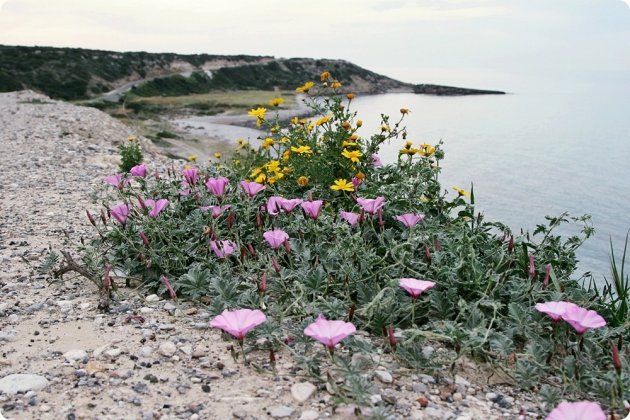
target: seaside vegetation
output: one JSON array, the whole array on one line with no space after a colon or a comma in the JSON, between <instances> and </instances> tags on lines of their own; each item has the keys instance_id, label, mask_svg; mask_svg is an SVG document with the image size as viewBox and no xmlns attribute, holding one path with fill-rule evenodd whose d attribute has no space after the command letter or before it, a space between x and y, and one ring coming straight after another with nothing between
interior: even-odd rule
<instances>
[{"instance_id":1,"label":"seaside vegetation","mask_svg":"<svg viewBox=\"0 0 630 420\"><path fill-rule=\"evenodd\" d=\"M328 72L323 72L316 82L300 82L297 91L304 93L315 117L282 123L274 112L279 100L249 110L253 122L266 131L258 148L239 138L234 155L215 164L193 161L158 172L145 162L105 179L100 211L87 214L98 235L81 247L87 276L98 286L104 309L125 284L176 299L196 300L214 317L212 325L234 336L242 350L233 353L264 370L274 371L274 352L283 351L292 354L301 370L330 385L338 398L369 406L370 387L351 355L388 355L402 365L426 373L448 367L456 374L457 361L466 356L487 365L524 391L538 393L550 410L562 400L595 400L609 412L625 413L624 401L630 399L630 322L628 318L628 278L623 269L626 255L614 262L615 276L602 291L576 278L576 250L593 232L589 216L571 217L567 214L549 217L532 232L515 232L501 222L488 220L475 209L474 189L446 188L438 182L444 153L440 144L418 143L402 124L409 110L402 107L396 119L383 115L380 127L368 138L356 132L363 123L352 109L353 93L342 94L343 85ZM378 155L381 145L392 142L400 145L396 163L383 165ZM565 238L555 232L564 224L577 225L581 233ZM62 262L53 252L43 265L53 275ZM335 342L321 332L334 322L341 334ZM421 351L429 343L447 349L430 356ZM370 333L368 338L354 334L354 329ZM252 322L235 325L242 315Z\"/></svg>"}]
</instances>

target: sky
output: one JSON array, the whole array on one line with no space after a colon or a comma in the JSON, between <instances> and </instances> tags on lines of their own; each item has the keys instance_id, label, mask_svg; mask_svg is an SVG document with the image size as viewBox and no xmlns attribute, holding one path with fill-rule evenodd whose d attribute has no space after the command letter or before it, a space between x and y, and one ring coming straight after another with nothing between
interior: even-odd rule
<instances>
[{"instance_id":1,"label":"sky","mask_svg":"<svg viewBox=\"0 0 630 420\"><path fill-rule=\"evenodd\" d=\"M302 57L343 59L405 82L445 84L512 91L534 86L542 90L564 86L579 90L603 85L610 86L630 85L630 0L321 0L317 1L277 0L262 1L258 0L0 0L0 44L9 45L76 47L123 51L271 55L278 57Z\"/></svg>"}]
</instances>

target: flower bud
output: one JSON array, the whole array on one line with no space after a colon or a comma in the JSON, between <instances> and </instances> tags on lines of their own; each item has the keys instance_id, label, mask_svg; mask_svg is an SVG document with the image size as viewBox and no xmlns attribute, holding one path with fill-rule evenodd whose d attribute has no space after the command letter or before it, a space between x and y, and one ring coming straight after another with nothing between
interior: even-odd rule
<instances>
[{"instance_id":1,"label":"flower bud","mask_svg":"<svg viewBox=\"0 0 630 420\"><path fill-rule=\"evenodd\" d=\"M510 239L508 245L508 252L511 253L513 251L514 247L514 237L512 236L510 236Z\"/></svg>"},{"instance_id":2,"label":"flower bud","mask_svg":"<svg viewBox=\"0 0 630 420\"><path fill-rule=\"evenodd\" d=\"M260 228L261 227L263 223L262 221L262 217L260 211L257 211L256 216L256 227Z\"/></svg>"},{"instance_id":3,"label":"flower bud","mask_svg":"<svg viewBox=\"0 0 630 420\"><path fill-rule=\"evenodd\" d=\"M535 265L535 259L534 254L530 252L528 255L529 262L528 263L528 275L530 279L534 278L536 274Z\"/></svg>"},{"instance_id":4,"label":"flower bud","mask_svg":"<svg viewBox=\"0 0 630 420\"><path fill-rule=\"evenodd\" d=\"M275 257L272 257L272 264L276 272L279 273L281 272L281 268Z\"/></svg>"},{"instance_id":5,"label":"flower bud","mask_svg":"<svg viewBox=\"0 0 630 420\"><path fill-rule=\"evenodd\" d=\"M441 251L442 248L441 243L441 242L437 237L434 242L434 246L436 251Z\"/></svg>"},{"instance_id":6,"label":"flower bud","mask_svg":"<svg viewBox=\"0 0 630 420\"><path fill-rule=\"evenodd\" d=\"M425 256L429 263L430 261L431 263L432 258L430 250L427 244L425 242L424 247Z\"/></svg>"},{"instance_id":7,"label":"flower bud","mask_svg":"<svg viewBox=\"0 0 630 420\"><path fill-rule=\"evenodd\" d=\"M247 246L247 248L250 254L254 257L256 256L256 252L252 244L250 243L248 243Z\"/></svg>"},{"instance_id":8,"label":"flower bud","mask_svg":"<svg viewBox=\"0 0 630 420\"><path fill-rule=\"evenodd\" d=\"M235 221L235 217L234 212L231 212L228 215L227 219L226 217L226 224L228 229L231 229Z\"/></svg>"},{"instance_id":9,"label":"flower bud","mask_svg":"<svg viewBox=\"0 0 630 420\"><path fill-rule=\"evenodd\" d=\"M139 235L143 242L145 246L149 246L150 244L150 242L148 238L144 232L140 232Z\"/></svg>"},{"instance_id":10,"label":"flower bud","mask_svg":"<svg viewBox=\"0 0 630 420\"><path fill-rule=\"evenodd\" d=\"M618 374L622 373L621 372L622 365L618 347L615 343L611 341L612 356L613 364L614 367L617 373Z\"/></svg>"},{"instance_id":11,"label":"flower bud","mask_svg":"<svg viewBox=\"0 0 630 420\"><path fill-rule=\"evenodd\" d=\"M285 251L289 254L291 253L291 249L290 244L288 240L288 239L283 242L283 243Z\"/></svg>"},{"instance_id":12,"label":"flower bud","mask_svg":"<svg viewBox=\"0 0 630 420\"><path fill-rule=\"evenodd\" d=\"M356 304L353 302L349 310L348 317L349 322L352 322L356 308Z\"/></svg>"},{"instance_id":13,"label":"flower bud","mask_svg":"<svg viewBox=\"0 0 630 420\"><path fill-rule=\"evenodd\" d=\"M104 291L108 292L111 286L111 279L110 274L112 267L109 263L105 265L102 287Z\"/></svg>"},{"instance_id":14,"label":"flower bud","mask_svg":"<svg viewBox=\"0 0 630 420\"><path fill-rule=\"evenodd\" d=\"M146 205L143 199L139 194L137 197L139 205L141 209L146 209Z\"/></svg>"},{"instance_id":15,"label":"flower bud","mask_svg":"<svg viewBox=\"0 0 630 420\"><path fill-rule=\"evenodd\" d=\"M96 227L96 223L95 220L90 212L86 208L86 213L89 220L91 224L95 227Z\"/></svg>"},{"instance_id":16,"label":"flower bud","mask_svg":"<svg viewBox=\"0 0 630 420\"><path fill-rule=\"evenodd\" d=\"M275 366L276 362L275 353L272 347L269 352L269 361L272 366Z\"/></svg>"},{"instance_id":17,"label":"flower bud","mask_svg":"<svg viewBox=\"0 0 630 420\"><path fill-rule=\"evenodd\" d=\"M165 275L161 275L160 278L161 282L164 284L167 289L172 300L177 300L176 292L175 292L166 276Z\"/></svg>"},{"instance_id":18,"label":"flower bud","mask_svg":"<svg viewBox=\"0 0 630 420\"><path fill-rule=\"evenodd\" d=\"M261 278L261 280L259 286L259 291L262 295L263 294L266 292L267 288L267 274L268 273L264 272Z\"/></svg>"},{"instance_id":19,"label":"flower bud","mask_svg":"<svg viewBox=\"0 0 630 420\"><path fill-rule=\"evenodd\" d=\"M545 289L548 287L550 276L551 269L552 267L550 263L547 263L545 267L546 270L545 275L543 282L543 289Z\"/></svg>"},{"instance_id":20,"label":"flower bud","mask_svg":"<svg viewBox=\"0 0 630 420\"><path fill-rule=\"evenodd\" d=\"M394 349L396 348L396 339L394 335L394 329L392 325L390 325L387 330L388 340L389 338L389 343L391 348Z\"/></svg>"},{"instance_id":21,"label":"flower bud","mask_svg":"<svg viewBox=\"0 0 630 420\"><path fill-rule=\"evenodd\" d=\"M100 216L103 223L105 226L107 223L107 219L108 221L107 215L104 209L101 209Z\"/></svg>"}]
</instances>

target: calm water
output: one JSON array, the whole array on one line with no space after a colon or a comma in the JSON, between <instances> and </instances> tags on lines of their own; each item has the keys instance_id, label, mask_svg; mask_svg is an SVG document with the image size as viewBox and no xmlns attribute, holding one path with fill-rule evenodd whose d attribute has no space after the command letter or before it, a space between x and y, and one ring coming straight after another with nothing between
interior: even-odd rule
<instances>
[{"instance_id":1,"label":"calm water","mask_svg":"<svg viewBox=\"0 0 630 420\"><path fill-rule=\"evenodd\" d=\"M615 93L581 94L534 94L520 93L500 96L478 96L447 98L408 94L390 94L357 98L353 105L365 123L361 133L366 136L377 129L381 112L397 118L401 107L412 109L407 124L410 139L416 143L425 142L433 144L443 139L446 154L441 175L443 188L458 186L468 189L473 181L477 208L486 214L486 219L502 221L515 229L522 227L532 231L536 224L543 223L545 215L558 215L566 210L573 215L591 214L596 233L579 251L580 265L578 275L590 270L598 281L609 274L609 238L621 254L626 233L630 227L630 126L630 97ZM401 141L383 148L381 155L384 161L395 161Z\"/></svg>"}]
</instances>

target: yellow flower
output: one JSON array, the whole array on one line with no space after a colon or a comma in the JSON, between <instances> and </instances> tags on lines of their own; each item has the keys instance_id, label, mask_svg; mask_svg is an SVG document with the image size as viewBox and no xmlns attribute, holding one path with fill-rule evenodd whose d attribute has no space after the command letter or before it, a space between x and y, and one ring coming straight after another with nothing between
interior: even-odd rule
<instances>
[{"instance_id":1,"label":"yellow flower","mask_svg":"<svg viewBox=\"0 0 630 420\"><path fill-rule=\"evenodd\" d=\"M347 158L356 163L360 162L359 158L363 155L361 151L356 150L354 151L350 151L346 149L342 150L342 155Z\"/></svg>"},{"instance_id":2,"label":"yellow flower","mask_svg":"<svg viewBox=\"0 0 630 420\"><path fill-rule=\"evenodd\" d=\"M351 100L355 98L355 95L352 93L347 93L346 96L347 99L351 101Z\"/></svg>"},{"instance_id":3,"label":"yellow flower","mask_svg":"<svg viewBox=\"0 0 630 420\"><path fill-rule=\"evenodd\" d=\"M250 145L249 144L248 142L243 140L244 139L238 139L238 145L239 143L238 150L243 149Z\"/></svg>"},{"instance_id":4,"label":"yellow flower","mask_svg":"<svg viewBox=\"0 0 630 420\"><path fill-rule=\"evenodd\" d=\"M250 177L255 177L261 173L262 172L262 168L260 167L253 169L250 174Z\"/></svg>"},{"instance_id":5,"label":"yellow flower","mask_svg":"<svg viewBox=\"0 0 630 420\"><path fill-rule=\"evenodd\" d=\"M314 82L310 81L308 81L303 85L297 88L296 87L296 92L306 93L314 86Z\"/></svg>"},{"instance_id":6,"label":"yellow flower","mask_svg":"<svg viewBox=\"0 0 630 420\"><path fill-rule=\"evenodd\" d=\"M290 152L289 150L285 150L283 153L282 158L284 161L288 161L290 156Z\"/></svg>"},{"instance_id":7,"label":"yellow flower","mask_svg":"<svg viewBox=\"0 0 630 420\"><path fill-rule=\"evenodd\" d=\"M400 111L400 113L404 115L409 113L411 111L407 108L401 108Z\"/></svg>"},{"instance_id":8,"label":"yellow flower","mask_svg":"<svg viewBox=\"0 0 630 420\"><path fill-rule=\"evenodd\" d=\"M233 161L234 165L238 167L240 167L241 163L241 161L237 159Z\"/></svg>"},{"instance_id":9,"label":"yellow flower","mask_svg":"<svg viewBox=\"0 0 630 420\"><path fill-rule=\"evenodd\" d=\"M365 179L365 174L363 172L359 172L354 176L361 181L364 181Z\"/></svg>"},{"instance_id":10,"label":"yellow flower","mask_svg":"<svg viewBox=\"0 0 630 420\"><path fill-rule=\"evenodd\" d=\"M216 159L220 159L222 156L222 154L218 152L216 152L215 154L214 152L214 156Z\"/></svg>"},{"instance_id":11,"label":"yellow flower","mask_svg":"<svg viewBox=\"0 0 630 420\"><path fill-rule=\"evenodd\" d=\"M404 147L406 149L411 149L411 148L413 144L413 142L409 140L407 140Z\"/></svg>"},{"instance_id":12,"label":"yellow flower","mask_svg":"<svg viewBox=\"0 0 630 420\"><path fill-rule=\"evenodd\" d=\"M271 126L270 131L273 133L278 132L280 129L281 128L277 125L272 127Z\"/></svg>"},{"instance_id":13,"label":"yellow flower","mask_svg":"<svg viewBox=\"0 0 630 420\"><path fill-rule=\"evenodd\" d=\"M248 115L254 117L255 117L260 120L264 120L267 109L263 107L257 107L259 108L252 109L248 111Z\"/></svg>"},{"instance_id":14,"label":"yellow flower","mask_svg":"<svg viewBox=\"0 0 630 420\"><path fill-rule=\"evenodd\" d=\"M268 170L266 171L274 172L278 172L279 170L279 166L280 162L277 160L272 160L268 162L263 166Z\"/></svg>"},{"instance_id":15,"label":"yellow flower","mask_svg":"<svg viewBox=\"0 0 630 420\"><path fill-rule=\"evenodd\" d=\"M129 135L127 139L128 141L132 142L138 139L135 136L131 135Z\"/></svg>"},{"instance_id":16,"label":"yellow flower","mask_svg":"<svg viewBox=\"0 0 630 420\"><path fill-rule=\"evenodd\" d=\"M320 74L320 80L323 82L330 78L331 76L330 72L329 71L325 71Z\"/></svg>"},{"instance_id":17,"label":"yellow flower","mask_svg":"<svg viewBox=\"0 0 630 420\"><path fill-rule=\"evenodd\" d=\"M356 124L357 128L359 128L363 125L363 121L359 119L360 120L357 120Z\"/></svg>"},{"instance_id":18,"label":"yellow flower","mask_svg":"<svg viewBox=\"0 0 630 420\"><path fill-rule=\"evenodd\" d=\"M188 161L193 162L197 160L198 156L194 154L192 154L187 157L187 159Z\"/></svg>"},{"instance_id":19,"label":"yellow flower","mask_svg":"<svg viewBox=\"0 0 630 420\"><path fill-rule=\"evenodd\" d=\"M420 200L422 203L426 203L429 202L429 198L427 197L423 194L420 196Z\"/></svg>"},{"instance_id":20,"label":"yellow flower","mask_svg":"<svg viewBox=\"0 0 630 420\"><path fill-rule=\"evenodd\" d=\"M293 172L293 168L289 166L286 166L282 168L282 173L286 175L289 174L291 174Z\"/></svg>"},{"instance_id":21,"label":"yellow flower","mask_svg":"<svg viewBox=\"0 0 630 420\"><path fill-rule=\"evenodd\" d=\"M333 115L327 115L329 116L325 116L317 120L315 123L318 126L320 126L328 122L332 116Z\"/></svg>"},{"instance_id":22,"label":"yellow flower","mask_svg":"<svg viewBox=\"0 0 630 420\"><path fill-rule=\"evenodd\" d=\"M386 124L384 123L380 125L381 132L391 132L391 128Z\"/></svg>"},{"instance_id":23,"label":"yellow flower","mask_svg":"<svg viewBox=\"0 0 630 420\"><path fill-rule=\"evenodd\" d=\"M346 179L338 179L334 181L334 185L330 186L331 191L332 190L339 191L345 191L352 192L354 191L354 187L352 183L347 181Z\"/></svg>"},{"instance_id":24,"label":"yellow flower","mask_svg":"<svg viewBox=\"0 0 630 420\"><path fill-rule=\"evenodd\" d=\"M289 141L289 138L285 136L286 137L282 137L280 140L280 143L285 143Z\"/></svg>"},{"instance_id":25,"label":"yellow flower","mask_svg":"<svg viewBox=\"0 0 630 420\"><path fill-rule=\"evenodd\" d=\"M342 84L339 81L335 80L334 80L331 85L332 90L333 89L337 89L341 88Z\"/></svg>"},{"instance_id":26,"label":"yellow flower","mask_svg":"<svg viewBox=\"0 0 630 420\"><path fill-rule=\"evenodd\" d=\"M350 122L346 121L344 121L341 123L341 127L347 130L348 130L352 127L351 126Z\"/></svg>"},{"instance_id":27,"label":"yellow flower","mask_svg":"<svg viewBox=\"0 0 630 420\"><path fill-rule=\"evenodd\" d=\"M348 139L348 141L354 141L358 140L359 136L356 134L352 134Z\"/></svg>"},{"instance_id":28,"label":"yellow flower","mask_svg":"<svg viewBox=\"0 0 630 420\"><path fill-rule=\"evenodd\" d=\"M424 144L424 143L420 145L420 146L422 150L420 152L421 155L427 157L433 155L435 152L435 147L428 144Z\"/></svg>"},{"instance_id":29,"label":"yellow flower","mask_svg":"<svg viewBox=\"0 0 630 420\"><path fill-rule=\"evenodd\" d=\"M268 137L266 138L265 138L261 145L261 148L265 150L269 149L275 142L273 138Z\"/></svg>"},{"instance_id":30,"label":"yellow flower","mask_svg":"<svg viewBox=\"0 0 630 420\"><path fill-rule=\"evenodd\" d=\"M452 187L458 194L458 196L470 197L470 192L464 190L464 189L457 187Z\"/></svg>"},{"instance_id":31,"label":"yellow flower","mask_svg":"<svg viewBox=\"0 0 630 420\"><path fill-rule=\"evenodd\" d=\"M274 98L269 101L268 104L273 107L277 107L285 102L284 98L280 97L276 97L278 98Z\"/></svg>"},{"instance_id":32,"label":"yellow flower","mask_svg":"<svg viewBox=\"0 0 630 420\"><path fill-rule=\"evenodd\" d=\"M256 177L254 181L258 183L264 183L267 178L267 177L263 172Z\"/></svg>"},{"instance_id":33,"label":"yellow flower","mask_svg":"<svg viewBox=\"0 0 630 420\"><path fill-rule=\"evenodd\" d=\"M295 116L290 120L292 121L290 121L292 125L298 125L299 123L299 118L296 116Z\"/></svg>"},{"instance_id":34,"label":"yellow flower","mask_svg":"<svg viewBox=\"0 0 630 420\"><path fill-rule=\"evenodd\" d=\"M309 181L308 177L304 176L300 176L297 180L297 184L301 187L304 187L308 185Z\"/></svg>"},{"instance_id":35,"label":"yellow flower","mask_svg":"<svg viewBox=\"0 0 630 420\"><path fill-rule=\"evenodd\" d=\"M313 152L310 146L303 145L298 147L293 146L291 147L291 151L295 152L302 155L303 154L312 154Z\"/></svg>"},{"instance_id":36,"label":"yellow flower","mask_svg":"<svg viewBox=\"0 0 630 420\"><path fill-rule=\"evenodd\" d=\"M358 143L349 141L345 141L342 143L342 147L351 147L358 146Z\"/></svg>"}]
</instances>

